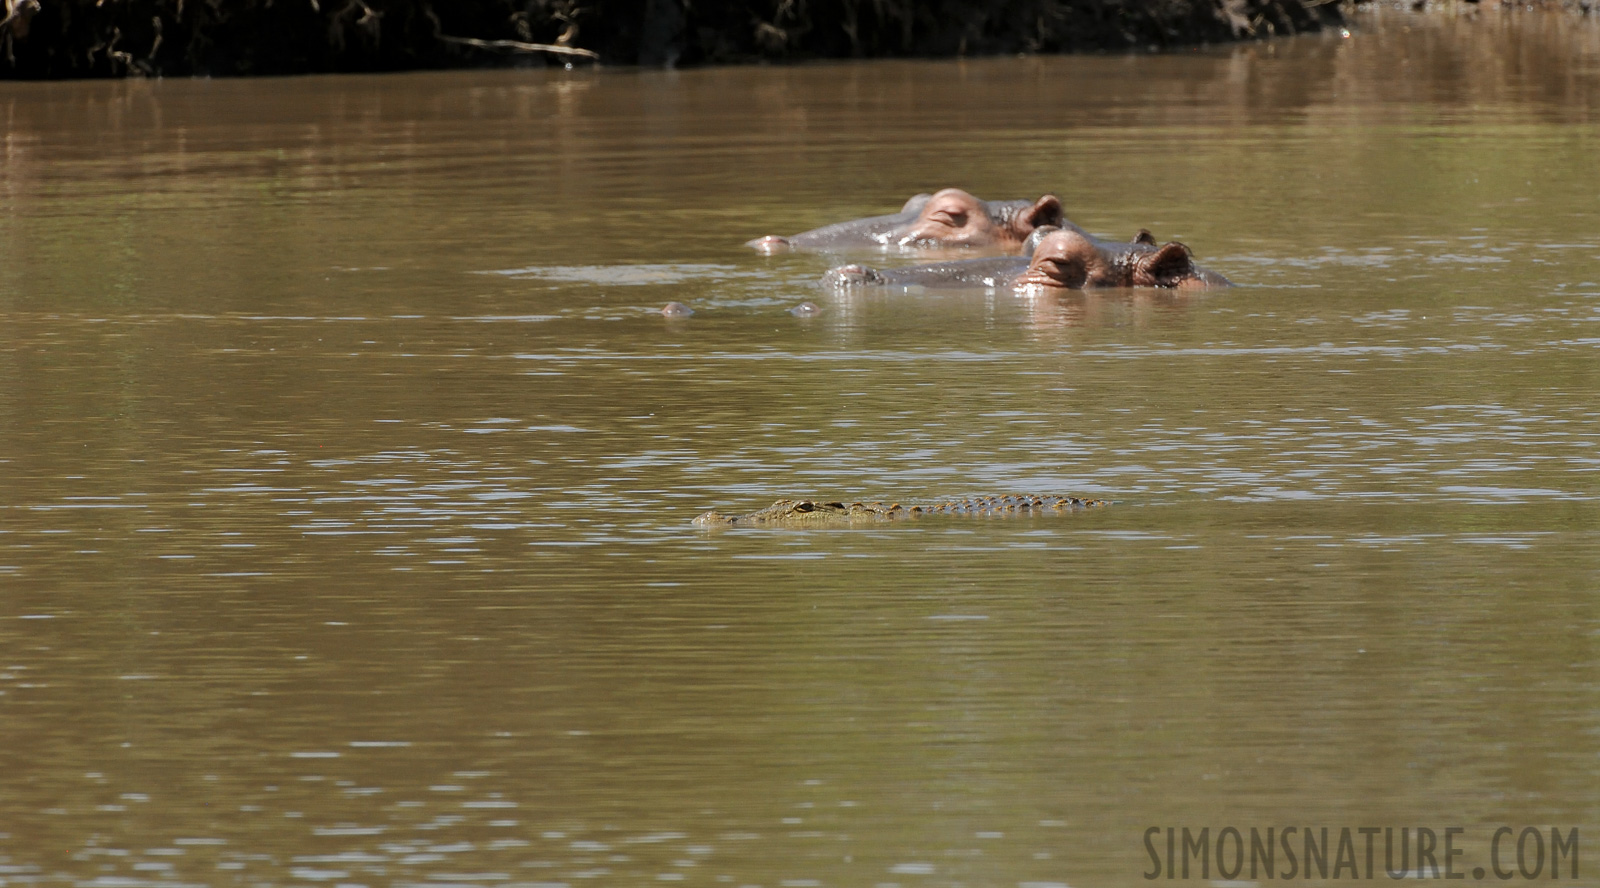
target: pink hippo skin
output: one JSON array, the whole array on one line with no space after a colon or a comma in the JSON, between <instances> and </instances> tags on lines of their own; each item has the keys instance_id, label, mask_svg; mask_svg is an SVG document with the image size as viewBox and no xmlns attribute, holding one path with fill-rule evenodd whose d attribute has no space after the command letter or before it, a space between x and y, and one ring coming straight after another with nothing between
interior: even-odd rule
<instances>
[{"instance_id":1,"label":"pink hippo skin","mask_svg":"<svg viewBox=\"0 0 1600 888\"><path fill-rule=\"evenodd\" d=\"M960 249L996 253L1017 253L1031 233L1042 226L1068 227L1059 198L1046 194L1037 200L983 201L960 189L947 188L935 194L920 194L909 199L900 213L833 224L788 237L768 236L746 243L764 255L794 250L840 250L882 248L903 250Z\"/></svg>"}]
</instances>

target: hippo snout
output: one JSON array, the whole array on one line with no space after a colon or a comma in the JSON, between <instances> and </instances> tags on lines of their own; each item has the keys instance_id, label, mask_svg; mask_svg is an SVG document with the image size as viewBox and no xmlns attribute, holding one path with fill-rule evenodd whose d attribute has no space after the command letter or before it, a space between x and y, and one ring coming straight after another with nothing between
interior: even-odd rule
<instances>
[{"instance_id":1,"label":"hippo snout","mask_svg":"<svg viewBox=\"0 0 1600 888\"><path fill-rule=\"evenodd\" d=\"M792 245L787 238L780 236L767 236L747 241L746 245L766 256L789 251Z\"/></svg>"},{"instance_id":2,"label":"hippo snout","mask_svg":"<svg viewBox=\"0 0 1600 888\"><path fill-rule=\"evenodd\" d=\"M823 277L822 282L825 287L835 290L845 290L874 285L881 285L885 283L885 277L877 270L860 264L848 264L829 270Z\"/></svg>"}]
</instances>

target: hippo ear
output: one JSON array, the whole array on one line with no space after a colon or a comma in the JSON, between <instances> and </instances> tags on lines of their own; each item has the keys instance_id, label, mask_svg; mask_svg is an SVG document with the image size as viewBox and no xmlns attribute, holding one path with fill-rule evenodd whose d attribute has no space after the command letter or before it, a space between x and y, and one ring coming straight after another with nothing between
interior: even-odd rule
<instances>
[{"instance_id":1,"label":"hippo ear","mask_svg":"<svg viewBox=\"0 0 1600 888\"><path fill-rule=\"evenodd\" d=\"M1137 285L1172 287L1186 279L1194 276L1195 272L1190 251L1186 246L1178 242L1169 242L1161 247L1143 263L1144 276L1149 279L1136 281Z\"/></svg>"},{"instance_id":2,"label":"hippo ear","mask_svg":"<svg viewBox=\"0 0 1600 888\"><path fill-rule=\"evenodd\" d=\"M926 205L933 195L925 192L913 196L906 203L901 210L901 214L919 214Z\"/></svg>"},{"instance_id":3,"label":"hippo ear","mask_svg":"<svg viewBox=\"0 0 1600 888\"><path fill-rule=\"evenodd\" d=\"M1044 226L1062 226L1065 220L1064 213L1060 199L1051 193L1041 196L1032 206L1020 211L1015 222L1019 236L1025 237L1035 229Z\"/></svg>"},{"instance_id":4,"label":"hippo ear","mask_svg":"<svg viewBox=\"0 0 1600 888\"><path fill-rule=\"evenodd\" d=\"M1152 234L1148 229L1141 228L1133 238L1131 242L1137 244L1151 245L1152 246L1156 244L1155 239Z\"/></svg>"}]
</instances>

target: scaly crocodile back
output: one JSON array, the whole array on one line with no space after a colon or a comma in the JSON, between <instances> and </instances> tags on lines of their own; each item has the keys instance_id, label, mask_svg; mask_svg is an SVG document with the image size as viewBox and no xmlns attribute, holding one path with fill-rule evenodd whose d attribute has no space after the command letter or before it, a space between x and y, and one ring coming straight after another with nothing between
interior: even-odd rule
<instances>
[{"instance_id":1,"label":"scaly crocodile back","mask_svg":"<svg viewBox=\"0 0 1600 888\"><path fill-rule=\"evenodd\" d=\"M908 519L931 515L955 515L973 517L1020 517L1066 513L1108 505L1106 501L1056 495L1006 495L958 499L908 506L902 504L825 502L814 500L781 500L766 508L743 515L726 515L713 510L696 517L693 523L703 526L757 525L782 525L815 526Z\"/></svg>"}]
</instances>

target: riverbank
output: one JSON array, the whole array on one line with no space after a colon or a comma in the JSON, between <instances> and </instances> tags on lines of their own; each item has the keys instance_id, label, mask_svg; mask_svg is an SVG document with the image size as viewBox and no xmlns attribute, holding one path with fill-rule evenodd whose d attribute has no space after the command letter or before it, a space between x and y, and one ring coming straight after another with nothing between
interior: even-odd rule
<instances>
[{"instance_id":1,"label":"riverbank","mask_svg":"<svg viewBox=\"0 0 1600 888\"><path fill-rule=\"evenodd\" d=\"M912 58L1170 50L1186 46L1259 40L1338 27L1358 27L1365 16L1415 16L1477 24L1530 16L1549 20L1554 28L1600 29L1600 0L1534 0L1520 3L1449 0L980 0L659 0L469 0L437 5L431 0L59 0L0 0L0 79L241 76L587 65L664 67L799 61L836 58Z\"/></svg>"},{"instance_id":2,"label":"riverbank","mask_svg":"<svg viewBox=\"0 0 1600 888\"><path fill-rule=\"evenodd\" d=\"M1343 21L1335 2L1307 5L1297 0L876 0L575 0L276 0L235 0L226 4L188 0L4 0L8 23L0 27L0 77L26 79L143 76L224 76L579 64L668 66L859 57L918 57L1165 49L1175 46L1266 38L1320 29Z\"/></svg>"}]
</instances>

